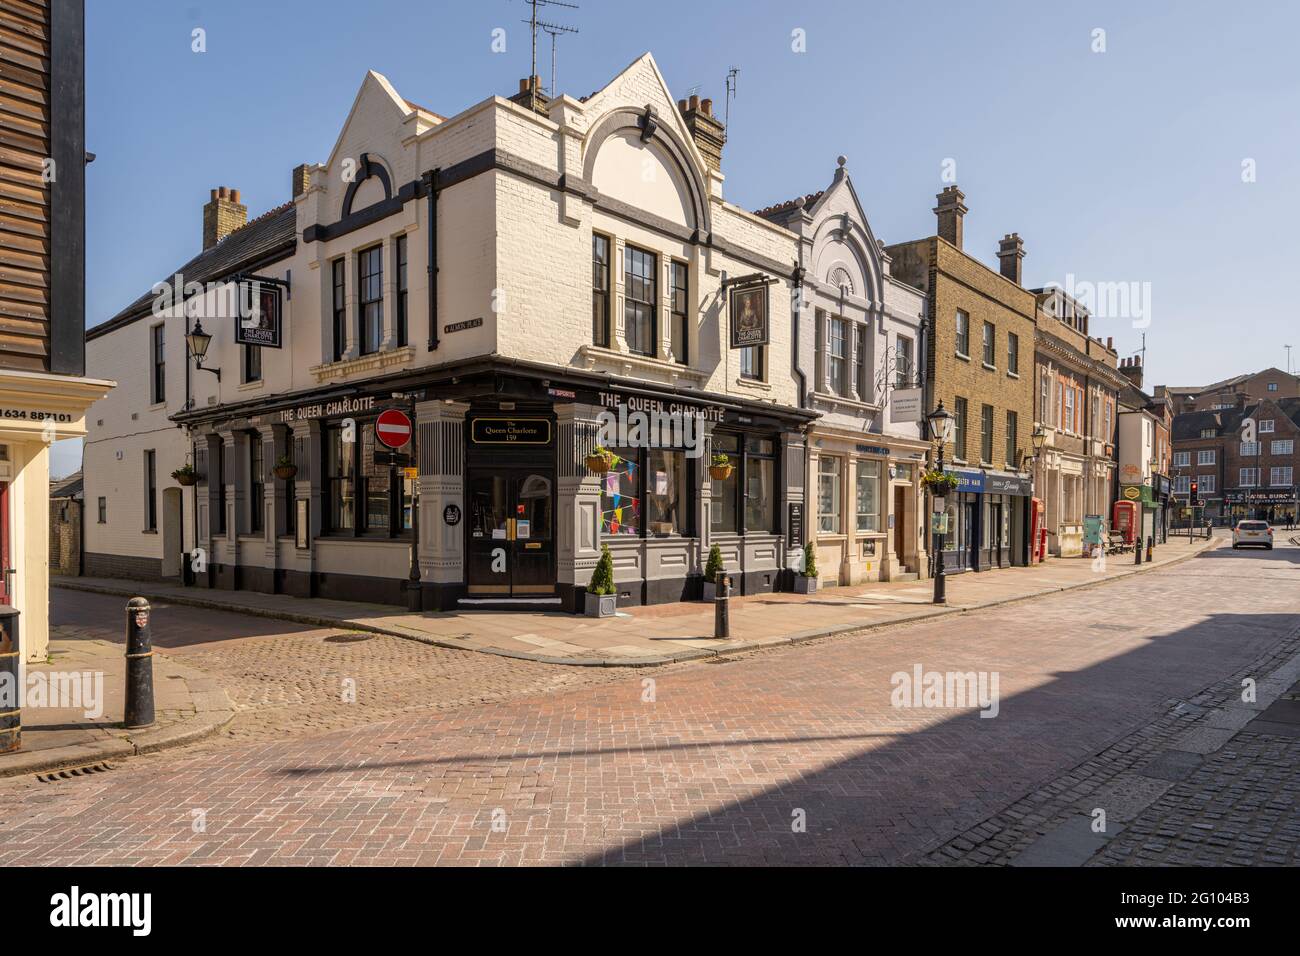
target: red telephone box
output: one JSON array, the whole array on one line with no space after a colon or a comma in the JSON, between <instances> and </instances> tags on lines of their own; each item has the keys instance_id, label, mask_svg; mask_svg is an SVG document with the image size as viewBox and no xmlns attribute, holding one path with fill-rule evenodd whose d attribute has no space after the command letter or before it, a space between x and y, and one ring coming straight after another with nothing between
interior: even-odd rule
<instances>
[{"instance_id":1,"label":"red telephone box","mask_svg":"<svg viewBox=\"0 0 1300 956\"><path fill-rule=\"evenodd\" d=\"M1044 559L1045 539L1041 541L1043 528L1043 522L1044 502L1036 497L1031 499L1031 523L1029 540L1031 554L1030 563L1039 563Z\"/></svg>"},{"instance_id":2,"label":"red telephone box","mask_svg":"<svg viewBox=\"0 0 1300 956\"><path fill-rule=\"evenodd\" d=\"M1124 542L1130 546L1134 543L1136 531L1139 525L1140 503L1127 500L1119 500L1114 503L1113 514L1112 530L1119 532L1123 537Z\"/></svg>"}]
</instances>

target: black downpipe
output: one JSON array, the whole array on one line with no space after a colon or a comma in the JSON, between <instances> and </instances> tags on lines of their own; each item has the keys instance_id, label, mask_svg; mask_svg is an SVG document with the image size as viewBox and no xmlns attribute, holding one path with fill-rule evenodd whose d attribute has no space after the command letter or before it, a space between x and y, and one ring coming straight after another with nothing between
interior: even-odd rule
<instances>
[{"instance_id":1,"label":"black downpipe","mask_svg":"<svg viewBox=\"0 0 1300 956\"><path fill-rule=\"evenodd\" d=\"M427 266L428 304L429 336L427 346L428 351L436 351L439 346L439 325L437 301L438 286L437 245L437 205L438 201L437 178L441 169L434 169L425 174L427 206L429 222Z\"/></svg>"},{"instance_id":2,"label":"black downpipe","mask_svg":"<svg viewBox=\"0 0 1300 956\"><path fill-rule=\"evenodd\" d=\"M802 298L803 282L807 270L797 262L791 276L794 287L796 308L792 310L793 318L792 363L792 369L799 382L799 408L808 408L806 397L807 392L806 377L800 366L799 333L802 315Z\"/></svg>"}]
</instances>

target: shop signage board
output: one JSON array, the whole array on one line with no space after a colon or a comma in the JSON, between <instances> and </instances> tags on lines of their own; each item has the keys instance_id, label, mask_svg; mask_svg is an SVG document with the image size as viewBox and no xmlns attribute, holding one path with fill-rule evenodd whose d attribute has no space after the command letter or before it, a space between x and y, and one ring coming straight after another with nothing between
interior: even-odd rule
<instances>
[{"instance_id":1,"label":"shop signage board","mask_svg":"<svg viewBox=\"0 0 1300 956\"><path fill-rule=\"evenodd\" d=\"M281 288L255 280L248 280L239 283L240 306L236 320L235 342L239 344L267 348L281 348Z\"/></svg>"},{"instance_id":2,"label":"shop signage board","mask_svg":"<svg viewBox=\"0 0 1300 956\"><path fill-rule=\"evenodd\" d=\"M895 423L911 423L920 422L922 418L922 388L894 388L890 394L890 422Z\"/></svg>"},{"instance_id":3,"label":"shop signage board","mask_svg":"<svg viewBox=\"0 0 1300 956\"><path fill-rule=\"evenodd\" d=\"M474 444L497 445L542 445L549 444L551 440L551 423L548 419L530 418L474 418L471 423L471 439Z\"/></svg>"},{"instance_id":4,"label":"shop signage board","mask_svg":"<svg viewBox=\"0 0 1300 956\"><path fill-rule=\"evenodd\" d=\"M788 506L788 516L787 527L788 531L787 548L802 548L804 544L804 523L803 504L799 502L790 502Z\"/></svg>"},{"instance_id":5,"label":"shop signage board","mask_svg":"<svg viewBox=\"0 0 1300 956\"><path fill-rule=\"evenodd\" d=\"M378 416L375 426L375 435L381 443L390 448L395 449L403 447L410 441L412 433L412 423L406 413L398 409L387 409Z\"/></svg>"},{"instance_id":6,"label":"shop signage board","mask_svg":"<svg viewBox=\"0 0 1300 956\"><path fill-rule=\"evenodd\" d=\"M1294 488L1285 488L1251 489L1226 489L1224 499L1230 503L1238 504L1245 503L1248 499L1251 504L1265 505L1290 504L1295 501L1296 496Z\"/></svg>"},{"instance_id":7,"label":"shop signage board","mask_svg":"<svg viewBox=\"0 0 1300 956\"><path fill-rule=\"evenodd\" d=\"M984 479L984 492L994 494L1005 494L1021 496L1028 496L1032 494L1032 479L1026 477L1006 475L985 474Z\"/></svg>"},{"instance_id":8,"label":"shop signage board","mask_svg":"<svg viewBox=\"0 0 1300 956\"><path fill-rule=\"evenodd\" d=\"M764 283L732 288L729 294L730 328L730 349L738 349L769 344L768 284Z\"/></svg>"},{"instance_id":9,"label":"shop signage board","mask_svg":"<svg viewBox=\"0 0 1300 956\"><path fill-rule=\"evenodd\" d=\"M984 485L985 476L982 472L974 471L955 471L950 473L955 475L958 480L957 492L974 493L980 493L985 490Z\"/></svg>"}]
</instances>

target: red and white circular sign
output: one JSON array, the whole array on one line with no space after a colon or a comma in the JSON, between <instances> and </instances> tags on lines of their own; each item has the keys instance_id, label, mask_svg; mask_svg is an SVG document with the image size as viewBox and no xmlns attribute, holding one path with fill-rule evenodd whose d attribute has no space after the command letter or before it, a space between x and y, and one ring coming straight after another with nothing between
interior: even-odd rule
<instances>
[{"instance_id":1,"label":"red and white circular sign","mask_svg":"<svg viewBox=\"0 0 1300 956\"><path fill-rule=\"evenodd\" d=\"M390 448L397 449L405 445L411 440L412 426L409 416L398 409L388 409L381 413L376 422L376 436L381 443Z\"/></svg>"}]
</instances>

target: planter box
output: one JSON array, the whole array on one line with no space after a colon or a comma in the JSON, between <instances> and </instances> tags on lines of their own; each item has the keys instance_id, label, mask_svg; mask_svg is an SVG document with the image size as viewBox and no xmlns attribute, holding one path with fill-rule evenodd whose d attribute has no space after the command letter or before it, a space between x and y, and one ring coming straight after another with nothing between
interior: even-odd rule
<instances>
[{"instance_id":1,"label":"planter box","mask_svg":"<svg viewBox=\"0 0 1300 956\"><path fill-rule=\"evenodd\" d=\"M585 615L592 617L610 617L616 615L617 603L617 594L603 595L586 592L584 596L585 608Z\"/></svg>"},{"instance_id":2,"label":"planter box","mask_svg":"<svg viewBox=\"0 0 1300 956\"><path fill-rule=\"evenodd\" d=\"M796 574L794 581L794 592L800 594L813 594L817 592L818 579L800 574Z\"/></svg>"}]
</instances>

